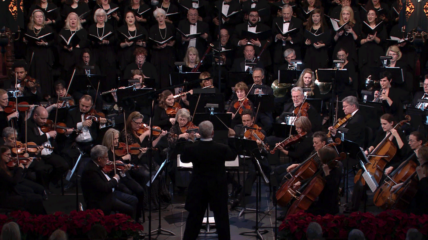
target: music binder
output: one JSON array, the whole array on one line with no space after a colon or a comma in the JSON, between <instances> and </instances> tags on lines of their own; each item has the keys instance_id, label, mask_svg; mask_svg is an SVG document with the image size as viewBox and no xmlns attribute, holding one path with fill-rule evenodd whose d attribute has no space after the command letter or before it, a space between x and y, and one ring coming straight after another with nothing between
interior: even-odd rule
<instances>
[{"instance_id":1,"label":"music binder","mask_svg":"<svg viewBox=\"0 0 428 240\"><path fill-rule=\"evenodd\" d=\"M174 12L172 13L166 13L166 17L179 14L179 12Z\"/></svg>"},{"instance_id":2,"label":"music binder","mask_svg":"<svg viewBox=\"0 0 428 240\"><path fill-rule=\"evenodd\" d=\"M26 40L31 40L37 42L37 41L41 41L44 38L53 34L51 31L50 33L49 33L39 36L36 37L28 34L26 33L25 32L25 36L29 38ZM46 43L49 40L45 40Z\"/></svg>"},{"instance_id":3,"label":"music binder","mask_svg":"<svg viewBox=\"0 0 428 240\"><path fill-rule=\"evenodd\" d=\"M76 33L73 33L67 40L63 35L59 34L59 35L66 44L68 46L75 46L79 44L80 40L80 39L77 35Z\"/></svg>"},{"instance_id":4,"label":"music binder","mask_svg":"<svg viewBox=\"0 0 428 240\"><path fill-rule=\"evenodd\" d=\"M86 17L91 11L90 9L89 11L85 12L80 15L79 16L80 19L82 19Z\"/></svg>"},{"instance_id":5,"label":"music binder","mask_svg":"<svg viewBox=\"0 0 428 240\"><path fill-rule=\"evenodd\" d=\"M379 22L373 29L366 21L363 21L364 25L363 23L363 32L364 32L369 35L374 35L376 33L380 32L382 25L383 21Z\"/></svg>"},{"instance_id":6,"label":"music binder","mask_svg":"<svg viewBox=\"0 0 428 240\"><path fill-rule=\"evenodd\" d=\"M291 33L296 32L294 31L298 31L298 30L297 28L289 29L288 31L284 32L283 33L283 28L278 25L278 23L276 23L276 25L282 36L284 36L284 37L290 34Z\"/></svg>"},{"instance_id":7,"label":"music binder","mask_svg":"<svg viewBox=\"0 0 428 240\"><path fill-rule=\"evenodd\" d=\"M324 33L325 32L318 33L314 33L308 30L305 30L304 36L305 38L310 40L312 44L313 43L322 42L320 39L320 35L321 37Z\"/></svg>"},{"instance_id":8,"label":"music binder","mask_svg":"<svg viewBox=\"0 0 428 240\"><path fill-rule=\"evenodd\" d=\"M153 39L149 37L149 39L160 45L162 45L166 43L175 37L173 36L170 37L162 41L158 41Z\"/></svg>"},{"instance_id":9,"label":"music binder","mask_svg":"<svg viewBox=\"0 0 428 240\"><path fill-rule=\"evenodd\" d=\"M135 36L129 36L124 33L119 31L119 33L120 33L129 41L136 40L140 40L139 38L145 35L143 34L139 34Z\"/></svg>"},{"instance_id":10,"label":"music binder","mask_svg":"<svg viewBox=\"0 0 428 240\"><path fill-rule=\"evenodd\" d=\"M141 12L137 12L138 15L141 16L145 13L151 10L151 8L149 8Z\"/></svg>"},{"instance_id":11,"label":"music binder","mask_svg":"<svg viewBox=\"0 0 428 240\"><path fill-rule=\"evenodd\" d=\"M198 37L203 33L198 33L192 34L188 33L190 34L187 34L183 32L178 28L175 29L183 36L187 38L194 38Z\"/></svg>"},{"instance_id":12,"label":"music binder","mask_svg":"<svg viewBox=\"0 0 428 240\"><path fill-rule=\"evenodd\" d=\"M117 11L118 9L119 11L119 7L117 7L110 9L107 13L106 11L107 16Z\"/></svg>"},{"instance_id":13,"label":"music binder","mask_svg":"<svg viewBox=\"0 0 428 240\"><path fill-rule=\"evenodd\" d=\"M47 13L50 13L59 8L52 8L54 9L46 10Z\"/></svg>"},{"instance_id":14,"label":"music binder","mask_svg":"<svg viewBox=\"0 0 428 240\"><path fill-rule=\"evenodd\" d=\"M349 23L349 21L340 26L339 23L340 22L335 19L331 18L330 19L330 20L334 30L337 32L337 31L341 31L344 27L345 26Z\"/></svg>"},{"instance_id":15,"label":"music binder","mask_svg":"<svg viewBox=\"0 0 428 240\"><path fill-rule=\"evenodd\" d=\"M249 42L251 39L256 40L264 40L270 38L270 37L272 34L271 30L266 30L268 31L256 32L257 33L247 31L243 31L242 34L242 38L244 38L248 40Z\"/></svg>"},{"instance_id":16,"label":"music binder","mask_svg":"<svg viewBox=\"0 0 428 240\"><path fill-rule=\"evenodd\" d=\"M91 34L87 34L90 36L100 41L102 41L108 36L112 34L111 30L110 32L109 32L103 36L101 37Z\"/></svg>"}]
</instances>

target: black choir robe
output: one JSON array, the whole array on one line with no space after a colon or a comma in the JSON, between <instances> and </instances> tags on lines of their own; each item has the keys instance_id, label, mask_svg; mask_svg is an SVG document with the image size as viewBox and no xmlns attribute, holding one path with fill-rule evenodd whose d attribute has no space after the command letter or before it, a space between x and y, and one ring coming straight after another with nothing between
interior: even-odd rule
<instances>
[{"instance_id":1,"label":"black choir robe","mask_svg":"<svg viewBox=\"0 0 428 240\"><path fill-rule=\"evenodd\" d=\"M134 55L134 51L137 47L141 47L136 44L137 40L141 40L147 44L148 34L145 28L138 25L135 31L129 31L128 26L125 24L119 28L117 33L118 37L118 47L117 56L119 63L118 67L122 72L126 67L127 65L134 61L135 57ZM132 46L127 46L123 48L119 45L125 42L133 42ZM131 38L135 36L137 38Z\"/></svg>"},{"instance_id":2,"label":"black choir robe","mask_svg":"<svg viewBox=\"0 0 428 240\"><path fill-rule=\"evenodd\" d=\"M196 33L200 33L202 34L206 33L208 34L208 38L207 39L203 39L200 34L196 39L196 44L195 46L198 51L199 57L201 59L205 52L211 40L210 30L208 25L206 22L198 21L197 20L196 27ZM178 59L184 59L186 53L189 46L190 41L183 41L182 39L183 35L178 31L176 31L177 46L178 48L179 54ZM177 28L185 34L189 34L190 32L190 22L186 19L181 21L180 21Z\"/></svg>"},{"instance_id":3,"label":"black choir robe","mask_svg":"<svg viewBox=\"0 0 428 240\"><path fill-rule=\"evenodd\" d=\"M75 66L78 62L81 57L82 50L88 46L87 37L87 31L83 28L73 33L72 34L70 30L62 29L58 37L58 41L60 48L60 56L59 60L63 70L68 73L68 72L72 71ZM73 47L72 52L63 48L67 46L68 47ZM69 45L64 39L68 41L72 35L71 42ZM80 41L74 42L73 38L77 38ZM76 47L78 44L79 48Z\"/></svg>"},{"instance_id":4,"label":"black choir robe","mask_svg":"<svg viewBox=\"0 0 428 240\"><path fill-rule=\"evenodd\" d=\"M296 55L297 59L302 59L300 46L303 42L303 27L302 22L300 19L293 17L291 18L289 26L289 30L296 28L298 30L290 34L293 43L286 41L285 47L282 40L276 40L276 35L281 33L283 26L283 21L284 21L282 17L279 17L273 20L272 28L272 35L274 38L273 42L274 46L274 54L273 58L274 64L278 65L284 63L284 56L283 54L285 50L291 48L295 50ZM277 28L281 28L281 31Z\"/></svg>"},{"instance_id":5,"label":"black choir robe","mask_svg":"<svg viewBox=\"0 0 428 240\"><path fill-rule=\"evenodd\" d=\"M319 68L327 68L329 60L328 51L329 46L331 42L331 38L330 31L327 27L321 27L317 30L312 29L304 31L304 42L307 39L315 39L319 42L325 43L325 46L318 49L314 47L313 43L315 42L311 41L311 45L306 45L306 51L304 61L305 66L312 69L314 71ZM315 38L314 34L322 34L319 36Z\"/></svg>"},{"instance_id":6,"label":"black choir robe","mask_svg":"<svg viewBox=\"0 0 428 240\"><path fill-rule=\"evenodd\" d=\"M86 28L89 27L90 24L89 23L93 21L93 15L90 10L87 4L83 2L79 2L78 6L77 8L73 8L69 5L68 4L64 4L61 11L61 18L65 20L70 12L74 12L78 14L80 19L84 19L87 21L81 25Z\"/></svg>"}]
</instances>

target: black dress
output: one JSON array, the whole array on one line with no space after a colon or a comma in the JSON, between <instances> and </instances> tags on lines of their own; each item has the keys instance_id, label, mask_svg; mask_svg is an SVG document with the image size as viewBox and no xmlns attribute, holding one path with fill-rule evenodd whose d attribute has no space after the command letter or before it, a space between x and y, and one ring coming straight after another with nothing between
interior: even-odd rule
<instances>
[{"instance_id":1,"label":"black dress","mask_svg":"<svg viewBox=\"0 0 428 240\"><path fill-rule=\"evenodd\" d=\"M43 94L51 95L53 92L53 84L52 67L54 63L54 58L52 46L54 42L54 32L52 28L48 26L44 26L40 31L27 29L26 36L24 37L28 40L27 60L29 68L28 74L40 82L40 86L43 90ZM35 41L30 37L36 37L42 36L48 34L50 34L42 39L49 44L47 46L43 45L37 45Z\"/></svg>"},{"instance_id":2,"label":"black dress","mask_svg":"<svg viewBox=\"0 0 428 240\"><path fill-rule=\"evenodd\" d=\"M331 37L329 29L325 27L323 31L321 27L315 31L312 27L309 32L308 30L305 30L304 35L305 40L308 39L312 39L313 34L321 34L316 40L325 44L325 46L317 49L313 46L314 42L311 41L311 45L306 45L306 51L304 61L306 67L311 69L314 71L319 68L327 68L329 60L328 53L328 48L331 42Z\"/></svg>"},{"instance_id":3,"label":"black dress","mask_svg":"<svg viewBox=\"0 0 428 240\"><path fill-rule=\"evenodd\" d=\"M142 40L143 42L147 42L148 35L146 30L145 28L138 25L136 25L136 30L134 31L129 31L127 25L125 24L118 29L119 48L118 52L119 64L119 70L124 71L127 65L134 61L135 57L133 54L135 49L140 46L135 44L138 40ZM120 44L126 42L124 41L132 42L134 43L130 46L125 46L124 48L120 47Z\"/></svg>"},{"instance_id":4,"label":"black dress","mask_svg":"<svg viewBox=\"0 0 428 240\"><path fill-rule=\"evenodd\" d=\"M153 47L158 43L152 41L153 46L151 48L151 62L156 68L160 81L160 88L164 88L170 86L169 77L170 73L174 71L175 51L174 46L167 46L162 49L157 49ZM153 40L161 42L175 35L175 26L169 23L166 23L166 29L159 29L158 23L152 26L149 32L149 38Z\"/></svg>"},{"instance_id":5,"label":"black dress","mask_svg":"<svg viewBox=\"0 0 428 240\"><path fill-rule=\"evenodd\" d=\"M100 85L100 90L103 91L109 90L117 87L116 55L114 50L116 38L114 33L113 27L106 22L103 28L98 28L96 24L91 25L89 29L89 39L90 39L93 51L93 57L100 68L101 74L106 76L106 81ZM96 37L102 37L105 36L104 40L108 40L110 42L107 44L99 44L102 42ZM111 34L107 36L107 34Z\"/></svg>"},{"instance_id":6,"label":"black dress","mask_svg":"<svg viewBox=\"0 0 428 240\"><path fill-rule=\"evenodd\" d=\"M58 28L62 26L62 23L60 23L61 19L59 8L53 3L49 3L48 1L46 8L43 8L38 5L34 4L30 7L30 9L28 13L28 18L29 20L34 10L39 9L43 11L45 18L45 20L50 20L55 21L55 23L51 23L51 27L57 30Z\"/></svg>"},{"instance_id":7,"label":"black dress","mask_svg":"<svg viewBox=\"0 0 428 240\"><path fill-rule=\"evenodd\" d=\"M161 106L156 106L154 110L154 112L153 125L158 126L162 129L165 130L169 130L172 126L171 122L169 120L171 117L167 115L166 111L165 109L160 107Z\"/></svg>"},{"instance_id":8,"label":"black dress","mask_svg":"<svg viewBox=\"0 0 428 240\"><path fill-rule=\"evenodd\" d=\"M112 15L113 13L117 13L120 18L121 15L120 10L116 8L119 8L118 5L114 4L115 3L110 3L108 9L104 9L102 6L98 5L97 4L93 10L93 12L94 14L96 10L100 8L104 10L107 14L107 23L112 26L115 31L118 29L119 24L117 20ZM108 12L111 11L110 13Z\"/></svg>"},{"instance_id":9,"label":"black dress","mask_svg":"<svg viewBox=\"0 0 428 240\"><path fill-rule=\"evenodd\" d=\"M357 63L357 43L360 39L361 31L361 26L357 21L354 26L352 28L356 34L357 35L357 39L355 41L352 34L345 32L344 31L343 35L338 38L335 44L335 47L333 52L333 56L337 56L337 52L342 48L345 49L348 54L348 60L352 59L354 63Z\"/></svg>"},{"instance_id":10,"label":"black dress","mask_svg":"<svg viewBox=\"0 0 428 240\"><path fill-rule=\"evenodd\" d=\"M159 6L156 6L162 8L166 13L166 18L172 21L175 27L177 27L180 19L179 9L177 5L171 2L169 7L167 8L163 7L162 4L159 4Z\"/></svg>"},{"instance_id":11,"label":"black dress","mask_svg":"<svg viewBox=\"0 0 428 240\"><path fill-rule=\"evenodd\" d=\"M144 22L138 22L135 18L135 22L139 24L138 25L142 27L149 26L149 25L152 20L153 12L148 4L141 4L138 9L134 9L130 6L126 7L123 13L123 17L125 18L126 16L126 12L130 11L134 12L136 16L141 17L142 17L148 21ZM141 2L143 2L142 0Z\"/></svg>"},{"instance_id":12,"label":"black dress","mask_svg":"<svg viewBox=\"0 0 428 240\"><path fill-rule=\"evenodd\" d=\"M61 31L58 38L60 49L60 56L59 60L63 71L68 75L78 63L81 56L82 50L87 47L87 31L83 28L77 31L74 31L63 29ZM65 46L74 48L69 52L68 50L64 49ZM71 41L68 45L66 41ZM75 47L79 44L79 48ZM69 40L72 35L74 36ZM76 38L76 40L73 39Z\"/></svg>"},{"instance_id":13,"label":"black dress","mask_svg":"<svg viewBox=\"0 0 428 240\"><path fill-rule=\"evenodd\" d=\"M61 12L61 17L65 20L70 12L74 12L78 15L81 20L83 19L87 20L83 23L82 22L82 26L87 29L88 28L90 24L88 23L93 21L93 16L87 4L83 2L79 2L77 8L72 8L71 5L69 5L65 4L62 9Z\"/></svg>"}]
</instances>

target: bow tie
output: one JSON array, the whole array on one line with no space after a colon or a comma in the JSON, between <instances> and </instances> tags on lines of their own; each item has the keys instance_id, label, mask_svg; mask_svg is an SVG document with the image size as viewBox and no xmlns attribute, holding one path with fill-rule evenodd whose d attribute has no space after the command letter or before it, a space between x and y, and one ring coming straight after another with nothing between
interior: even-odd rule
<instances>
[{"instance_id":1,"label":"bow tie","mask_svg":"<svg viewBox=\"0 0 428 240\"><path fill-rule=\"evenodd\" d=\"M190 25L196 26L196 23L190 23Z\"/></svg>"},{"instance_id":2,"label":"bow tie","mask_svg":"<svg viewBox=\"0 0 428 240\"><path fill-rule=\"evenodd\" d=\"M253 0L252 3L258 3L258 1L255 1Z\"/></svg>"},{"instance_id":3,"label":"bow tie","mask_svg":"<svg viewBox=\"0 0 428 240\"><path fill-rule=\"evenodd\" d=\"M230 3L224 2L222 3L225 5L230 5Z\"/></svg>"},{"instance_id":4,"label":"bow tie","mask_svg":"<svg viewBox=\"0 0 428 240\"><path fill-rule=\"evenodd\" d=\"M257 25L257 23L255 24L250 23L252 22L248 22L248 26L251 27L256 27Z\"/></svg>"},{"instance_id":5,"label":"bow tie","mask_svg":"<svg viewBox=\"0 0 428 240\"><path fill-rule=\"evenodd\" d=\"M290 20L286 21L283 21L283 23L290 23Z\"/></svg>"}]
</instances>

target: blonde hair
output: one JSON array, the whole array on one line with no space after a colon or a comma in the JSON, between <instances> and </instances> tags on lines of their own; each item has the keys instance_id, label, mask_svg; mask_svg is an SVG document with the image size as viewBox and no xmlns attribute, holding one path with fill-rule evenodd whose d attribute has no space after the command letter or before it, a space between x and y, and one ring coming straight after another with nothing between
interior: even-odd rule
<instances>
[{"instance_id":1,"label":"blonde hair","mask_svg":"<svg viewBox=\"0 0 428 240\"><path fill-rule=\"evenodd\" d=\"M102 141L102 145L108 147L106 148L111 149L113 144L112 142L116 134L119 135L119 131L113 128L111 128L106 131Z\"/></svg>"},{"instance_id":2,"label":"blonde hair","mask_svg":"<svg viewBox=\"0 0 428 240\"><path fill-rule=\"evenodd\" d=\"M345 21L343 20L342 13L344 11L348 11L350 14L350 21L348 21L352 24L350 24L351 28L356 22L355 23L354 12L352 8L348 6L344 6L346 7L342 7L341 10L340 15L340 19L339 24L341 25L345 24Z\"/></svg>"},{"instance_id":3,"label":"blonde hair","mask_svg":"<svg viewBox=\"0 0 428 240\"><path fill-rule=\"evenodd\" d=\"M198 64L200 60L198 50L194 47L189 47L186 52L184 59L184 61L187 67L189 64L189 57L188 57L190 53L196 54L195 64Z\"/></svg>"},{"instance_id":4,"label":"blonde hair","mask_svg":"<svg viewBox=\"0 0 428 240\"><path fill-rule=\"evenodd\" d=\"M82 27L80 19L78 15L74 12L70 12L67 17L65 21L64 29L66 30L70 30L69 19L71 15L75 15L77 18L77 26L76 30L78 31L78 30L82 29Z\"/></svg>"},{"instance_id":5,"label":"blonde hair","mask_svg":"<svg viewBox=\"0 0 428 240\"><path fill-rule=\"evenodd\" d=\"M212 84L213 84L213 80L210 73L206 71L204 72L203 72L199 75L199 79L205 79L207 80L203 80L200 82L200 86L203 87L204 87L204 86L203 82L206 81L210 81L211 83Z\"/></svg>"},{"instance_id":6,"label":"blonde hair","mask_svg":"<svg viewBox=\"0 0 428 240\"><path fill-rule=\"evenodd\" d=\"M308 73L311 74L311 82L310 86L311 88L314 87L315 83L315 75L313 71L309 68L305 68L307 69L304 69L300 75L300 76L295 86L303 88L305 87L304 80L303 82L304 75Z\"/></svg>"},{"instance_id":7,"label":"blonde hair","mask_svg":"<svg viewBox=\"0 0 428 240\"><path fill-rule=\"evenodd\" d=\"M397 45L393 45L391 46L387 49L386 53L387 57L390 50L391 51L397 54L398 56L397 60L401 59L402 55L402 53L398 46Z\"/></svg>"},{"instance_id":8,"label":"blonde hair","mask_svg":"<svg viewBox=\"0 0 428 240\"><path fill-rule=\"evenodd\" d=\"M99 14L103 14L105 17L104 23L105 22L107 22L108 18L107 20L107 15L104 9L100 8L99 8L95 11L94 16L94 22L97 23L97 17Z\"/></svg>"},{"instance_id":9,"label":"blonde hair","mask_svg":"<svg viewBox=\"0 0 428 240\"><path fill-rule=\"evenodd\" d=\"M45 24L45 17L44 12L40 9L35 9L32 13L30 19L30 21L28 25L28 29L33 30L34 30L34 25L35 25L34 21L34 17L35 13L39 12L42 13L43 17L43 21L42 28L44 28Z\"/></svg>"}]
</instances>

